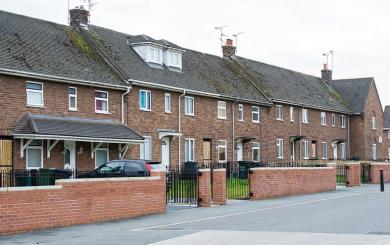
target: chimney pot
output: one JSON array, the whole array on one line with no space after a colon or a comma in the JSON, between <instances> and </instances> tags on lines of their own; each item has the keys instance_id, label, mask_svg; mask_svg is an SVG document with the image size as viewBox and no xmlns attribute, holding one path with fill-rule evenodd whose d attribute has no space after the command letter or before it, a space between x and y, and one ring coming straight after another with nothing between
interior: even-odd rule
<instances>
[{"instance_id":1,"label":"chimney pot","mask_svg":"<svg viewBox=\"0 0 390 245\"><path fill-rule=\"evenodd\" d=\"M229 46L233 46L233 40L231 39L226 39L226 44L224 45Z\"/></svg>"},{"instance_id":2,"label":"chimney pot","mask_svg":"<svg viewBox=\"0 0 390 245\"><path fill-rule=\"evenodd\" d=\"M89 22L89 12L90 11L86 10L82 5L69 10L70 21L70 25L73 26L78 26L87 27Z\"/></svg>"}]
</instances>

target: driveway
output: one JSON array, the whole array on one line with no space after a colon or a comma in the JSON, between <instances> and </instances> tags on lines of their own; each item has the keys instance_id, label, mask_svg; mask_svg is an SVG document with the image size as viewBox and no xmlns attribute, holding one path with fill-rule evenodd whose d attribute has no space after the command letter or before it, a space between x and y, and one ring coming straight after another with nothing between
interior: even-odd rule
<instances>
[{"instance_id":1,"label":"driveway","mask_svg":"<svg viewBox=\"0 0 390 245\"><path fill-rule=\"evenodd\" d=\"M366 185L354 188L339 188L335 191L330 192L258 201L230 201L229 205L207 208L169 207L167 214L147 216L125 220L95 224L53 229L4 237L0 237L0 244L125 244L138 245L145 244L168 245L183 244L199 244L203 245L230 244L352 244L390 244L390 184L384 187L389 192L379 193L379 185Z\"/></svg>"}]
</instances>

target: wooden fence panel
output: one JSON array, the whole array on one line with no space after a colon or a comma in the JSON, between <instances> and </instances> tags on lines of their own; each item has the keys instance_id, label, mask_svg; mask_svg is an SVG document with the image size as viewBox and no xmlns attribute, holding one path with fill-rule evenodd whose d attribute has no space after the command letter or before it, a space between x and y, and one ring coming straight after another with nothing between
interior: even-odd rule
<instances>
[{"instance_id":1,"label":"wooden fence panel","mask_svg":"<svg viewBox=\"0 0 390 245\"><path fill-rule=\"evenodd\" d=\"M10 168L12 165L12 140L6 139L0 139L0 166L5 167L9 166Z\"/></svg>"}]
</instances>

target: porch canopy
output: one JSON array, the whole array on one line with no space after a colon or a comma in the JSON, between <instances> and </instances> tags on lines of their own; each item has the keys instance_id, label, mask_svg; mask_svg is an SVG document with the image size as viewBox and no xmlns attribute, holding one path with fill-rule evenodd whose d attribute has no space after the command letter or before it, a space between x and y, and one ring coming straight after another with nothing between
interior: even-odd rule
<instances>
[{"instance_id":1,"label":"porch canopy","mask_svg":"<svg viewBox=\"0 0 390 245\"><path fill-rule=\"evenodd\" d=\"M139 144L144 143L144 138L140 135L125 125L121 123L106 119L97 119L63 116L57 116L25 113L18 121L13 131L13 137L17 139L27 139L27 144L22 143L21 147L27 147L32 140L48 140L48 158L50 154L50 151L58 142L63 140L89 142L93 145L95 143L97 144L92 148L97 148L104 143L108 143L125 144L121 151L124 151L128 144ZM50 142L52 139L53 143Z\"/></svg>"}]
</instances>

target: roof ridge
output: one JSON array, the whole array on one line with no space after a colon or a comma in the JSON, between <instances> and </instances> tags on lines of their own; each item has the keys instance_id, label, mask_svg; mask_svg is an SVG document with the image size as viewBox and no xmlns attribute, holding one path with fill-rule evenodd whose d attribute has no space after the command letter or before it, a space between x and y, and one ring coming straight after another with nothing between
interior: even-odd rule
<instances>
[{"instance_id":1,"label":"roof ridge","mask_svg":"<svg viewBox=\"0 0 390 245\"><path fill-rule=\"evenodd\" d=\"M22 14L12 12L3 10L0 9L0 14L8 14L21 17L35 20L36 21L45 22L51 24L53 24L66 27L67 26L69 26L64 24L63 24L52 21L47 20L38 18L39 17L34 17Z\"/></svg>"}]
</instances>

